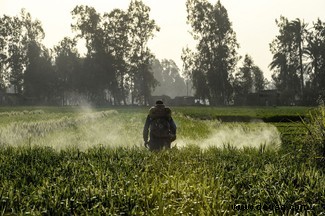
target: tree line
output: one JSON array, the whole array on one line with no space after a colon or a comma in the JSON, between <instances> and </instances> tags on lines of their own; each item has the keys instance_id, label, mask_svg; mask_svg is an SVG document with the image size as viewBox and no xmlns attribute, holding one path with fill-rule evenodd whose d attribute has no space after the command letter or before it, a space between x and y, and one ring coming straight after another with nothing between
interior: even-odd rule
<instances>
[{"instance_id":1,"label":"tree line","mask_svg":"<svg viewBox=\"0 0 325 216\"><path fill-rule=\"evenodd\" d=\"M186 0L187 20L192 29L191 34L197 43L194 49L184 47L181 58L183 62L182 73L173 60L157 60L148 46L148 42L160 28L150 16L150 8L140 0L132 0L126 10L115 9L108 13L100 14L92 7L81 5L75 7L71 13L73 20L71 27L76 36L72 38L66 37L50 50L41 44L45 34L40 21L32 19L31 14L24 10L17 16L3 15L0 20L0 90L10 86L14 86L14 92L28 98L47 104L66 104L71 92L81 95L96 105L107 104L119 105L134 104L148 105L151 95L166 94L170 96L189 95L189 88L193 88L196 97L213 105L227 105L239 98L245 98L251 93L258 92L270 86L270 82L264 78L263 72L247 53L243 58L237 52L239 45L226 9L219 0L215 5L206 0ZM276 22L280 32L270 44L270 50L274 58L269 66L273 73L271 82L280 93L280 99L284 105L299 101L302 104L314 104L324 96L325 68L325 23L319 19L310 26L299 19L290 20L282 16ZM76 45L81 41L85 41L86 55L81 57ZM242 58L242 65L237 66Z\"/></svg>"},{"instance_id":2,"label":"tree line","mask_svg":"<svg viewBox=\"0 0 325 216\"><path fill-rule=\"evenodd\" d=\"M239 46L237 42L236 35L233 29L226 10L219 0L214 6L208 0L187 0L186 6L188 15L187 20L191 26L193 38L198 42L194 50L187 48L183 49L182 57L186 70L186 76L193 81L193 87L195 88L197 96L203 100L207 100L213 105L223 105L228 104L235 99L239 97L247 97L248 93L257 92L264 89L271 83L265 79L261 70L249 55L245 55L242 65L237 69L238 62L242 57L238 55L237 50ZM297 103L304 105L316 104L318 100L324 98L325 93L325 23L319 19L310 26L299 19L290 20L280 15L280 19L276 19L276 24L279 29L279 33L270 44L270 50L274 58L268 67L273 71L272 78L272 83L280 94L280 103L286 105Z\"/></svg>"},{"instance_id":3,"label":"tree line","mask_svg":"<svg viewBox=\"0 0 325 216\"><path fill-rule=\"evenodd\" d=\"M273 59L269 66L274 72L272 77L275 82L276 88L282 92L283 101L285 100L289 103L298 99L304 104L314 104L319 102L324 99L325 93L325 23L318 18L311 26L300 19L289 20L281 15L280 19L276 20L276 23L279 28L279 33L270 45L270 49L273 55Z\"/></svg>"},{"instance_id":4,"label":"tree line","mask_svg":"<svg viewBox=\"0 0 325 216\"><path fill-rule=\"evenodd\" d=\"M151 70L151 64L155 58L148 46L148 42L159 29L155 22L149 17L150 8L141 1L132 1L126 11L116 9L108 13L100 14L92 7L81 5L74 8L71 13L73 20L72 29L77 35L73 38L65 37L52 49L48 49L41 43L45 35L40 21L32 19L31 14L22 9L20 16L11 17L5 15L0 19L1 25L0 39L1 53L1 89L9 85L14 86L14 92L22 95L27 98L32 98L38 101L53 103L66 102L67 92L74 92L82 95L92 102L99 105L106 103L117 105L130 103L147 104L152 90L158 83ZM87 52L83 58L78 51L77 45L80 40L85 41Z\"/></svg>"}]
</instances>

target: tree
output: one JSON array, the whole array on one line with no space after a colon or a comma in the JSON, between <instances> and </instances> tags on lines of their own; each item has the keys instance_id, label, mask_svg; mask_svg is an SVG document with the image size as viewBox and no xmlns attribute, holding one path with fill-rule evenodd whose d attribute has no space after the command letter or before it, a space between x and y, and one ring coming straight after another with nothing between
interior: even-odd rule
<instances>
[{"instance_id":1,"label":"tree","mask_svg":"<svg viewBox=\"0 0 325 216\"><path fill-rule=\"evenodd\" d=\"M129 57L130 53L131 45L129 41L130 21L129 14L119 9L115 9L110 13L104 13L104 19L105 19L103 24L105 36L111 50L110 51L113 57L113 65L115 72L117 83L117 91L119 92L117 95L117 102L123 101L126 105L127 95L129 88L127 81L127 77L129 77Z\"/></svg>"},{"instance_id":2,"label":"tree","mask_svg":"<svg viewBox=\"0 0 325 216\"><path fill-rule=\"evenodd\" d=\"M171 97L182 96L186 96L188 95L186 83L183 77L180 76L180 71L178 67L174 61L170 59L170 60L163 59L163 65L165 61L166 63L166 68L168 73L170 77L172 77L170 84L171 90Z\"/></svg>"},{"instance_id":3,"label":"tree","mask_svg":"<svg viewBox=\"0 0 325 216\"><path fill-rule=\"evenodd\" d=\"M7 16L4 16L0 18L0 90L2 90L5 88L8 81L8 75L7 64L8 58L7 54L8 42L8 18Z\"/></svg>"},{"instance_id":4,"label":"tree","mask_svg":"<svg viewBox=\"0 0 325 216\"><path fill-rule=\"evenodd\" d=\"M318 19L314 24L310 32L308 32L307 41L308 41L306 49L306 53L310 60L310 72L312 73L312 77L311 78L314 84L313 84L317 89L322 90L320 89L325 90L325 23Z\"/></svg>"},{"instance_id":5,"label":"tree","mask_svg":"<svg viewBox=\"0 0 325 216\"><path fill-rule=\"evenodd\" d=\"M289 84L289 80L288 73L286 56L284 54L280 53L276 53L273 57L273 61L271 62L269 66L271 70L276 70L272 76L272 77L275 82L277 89L282 90L288 89Z\"/></svg>"},{"instance_id":6,"label":"tree","mask_svg":"<svg viewBox=\"0 0 325 216\"><path fill-rule=\"evenodd\" d=\"M22 44L24 45L23 50L25 50L25 59L24 66L26 69L23 74L23 93L25 96L37 98L40 101L47 101L47 102L51 99L52 93L54 90L54 86L51 85L54 83L54 75L50 56L46 48L42 45L41 41L45 36L41 23L37 20L33 21L31 15L23 10L21 14L22 34L23 32Z\"/></svg>"},{"instance_id":7,"label":"tree","mask_svg":"<svg viewBox=\"0 0 325 216\"><path fill-rule=\"evenodd\" d=\"M86 43L87 53L84 63L84 74L88 84L85 87L86 93L91 100L98 104L103 103L106 99L106 90L108 90L115 100L113 101L117 101L117 82L115 72L113 68L113 58L111 52L102 24L102 17L93 7L85 6L76 6L72 12L73 18L76 22L72 25L72 29L78 33L77 37L85 39Z\"/></svg>"},{"instance_id":8,"label":"tree","mask_svg":"<svg viewBox=\"0 0 325 216\"><path fill-rule=\"evenodd\" d=\"M132 103L133 104L135 99L141 104L148 104L152 89L157 85L157 81L155 80L152 72L150 67L152 60L153 62L154 57L149 48L147 43L154 35L154 31L159 31L159 27L156 25L154 20L150 19L149 13L151 9L141 1L137 0L132 0L129 6L128 10L129 18L132 22L130 22L130 42L131 46L130 55L130 76Z\"/></svg>"},{"instance_id":9,"label":"tree","mask_svg":"<svg viewBox=\"0 0 325 216\"><path fill-rule=\"evenodd\" d=\"M155 95L167 95L173 98L177 96L184 96L187 94L186 89L186 85L184 80L180 75L180 71L175 62L172 60L163 59L160 63L159 60L155 60L153 66L152 65L153 71L153 73L155 78L159 83L154 92L152 93Z\"/></svg>"},{"instance_id":10,"label":"tree","mask_svg":"<svg viewBox=\"0 0 325 216\"><path fill-rule=\"evenodd\" d=\"M23 38L24 38L22 22L19 17L14 17L4 16L1 20L1 51L2 49L1 57L4 61L1 63L2 73L2 77L6 79L9 85L13 85L15 93L22 93L23 87L22 89L23 81L23 74L24 68L26 64L25 59L24 47ZM25 11L20 12L25 14Z\"/></svg>"},{"instance_id":11,"label":"tree","mask_svg":"<svg viewBox=\"0 0 325 216\"><path fill-rule=\"evenodd\" d=\"M234 86L235 94L247 96L249 92L250 93L253 92L253 70L254 66L253 61L251 57L247 55L245 55L243 66L239 68L239 70L235 75Z\"/></svg>"},{"instance_id":12,"label":"tree","mask_svg":"<svg viewBox=\"0 0 325 216\"><path fill-rule=\"evenodd\" d=\"M7 76L6 71L6 67L5 63L6 59L6 55L2 54L0 54L0 90L1 90L5 89L6 85Z\"/></svg>"},{"instance_id":13,"label":"tree","mask_svg":"<svg viewBox=\"0 0 325 216\"><path fill-rule=\"evenodd\" d=\"M241 100L246 100L247 97L249 93L252 93L264 90L265 85L266 81L264 77L263 73L259 67L255 65L251 57L246 54L243 62L243 66L239 68L239 70L235 75L233 85L235 96L237 99ZM242 101L242 104L246 102Z\"/></svg>"},{"instance_id":14,"label":"tree","mask_svg":"<svg viewBox=\"0 0 325 216\"><path fill-rule=\"evenodd\" d=\"M31 97L35 99L39 102L51 103L54 94L55 88L54 84L55 82L55 76L51 62L51 58L46 49L39 44L32 40L28 45L27 53L28 63L25 71L23 75L24 81L23 87L24 91L24 95L27 97Z\"/></svg>"},{"instance_id":15,"label":"tree","mask_svg":"<svg viewBox=\"0 0 325 216\"><path fill-rule=\"evenodd\" d=\"M191 64L193 61L193 59L191 59L191 50L187 48L184 49L183 47L181 57L183 63L182 64L182 71L180 72L184 80L186 87L186 94L183 95L190 96L194 96L193 90L194 90L192 79L192 73L191 75L192 69L191 71L192 66Z\"/></svg>"},{"instance_id":16,"label":"tree","mask_svg":"<svg viewBox=\"0 0 325 216\"><path fill-rule=\"evenodd\" d=\"M299 19L297 18L289 23L289 27L290 29L293 33L293 40L295 43L297 48L298 48L297 52L299 59L299 64L298 68L300 77L300 93L303 100L304 96L304 74L303 59L304 45L306 38L306 31L307 25Z\"/></svg>"},{"instance_id":17,"label":"tree","mask_svg":"<svg viewBox=\"0 0 325 216\"><path fill-rule=\"evenodd\" d=\"M305 67L308 75L307 80L307 84L306 90L308 93L305 98L308 100L309 104L315 104L318 99L324 100L325 94L325 23L318 19L313 25L311 29L307 33L307 45L305 49L305 54L308 58Z\"/></svg>"},{"instance_id":18,"label":"tree","mask_svg":"<svg viewBox=\"0 0 325 216\"><path fill-rule=\"evenodd\" d=\"M66 37L61 41L60 41L58 45L54 47L55 57L55 70L57 78L57 84L58 93L61 97L62 105L66 104L66 100L65 93L68 92L79 91L82 87L80 76L81 76L80 70L81 72L81 59L76 47L76 40Z\"/></svg>"},{"instance_id":19,"label":"tree","mask_svg":"<svg viewBox=\"0 0 325 216\"><path fill-rule=\"evenodd\" d=\"M266 86L268 81L264 78L264 76L263 71L257 66L255 66L252 68L254 81L253 83L253 87L256 93L257 92L264 90Z\"/></svg>"},{"instance_id":20,"label":"tree","mask_svg":"<svg viewBox=\"0 0 325 216\"><path fill-rule=\"evenodd\" d=\"M0 58L4 61L2 61L0 66L1 70L1 81L3 87L3 79L6 85L13 85L15 93L26 94L26 90L24 87L32 85L29 82L32 80L28 80L23 79L29 74L30 70L28 70L33 63L35 67L36 62L42 64L42 63L35 61L36 56L31 56L31 51L32 47L36 46L43 48L41 41L44 37L44 32L41 23L37 20L33 20L30 14L23 9L19 16L11 17L7 16L3 16L1 19L0 41L1 51Z\"/></svg>"},{"instance_id":21,"label":"tree","mask_svg":"<svg viewBox=\"0 0 325 216\"><path fill-rule=\"evenodd\" d=\"M284 99L288 101L294 101L298 95L302 100L304 85L304 74L302 58L303 48L303 43L305 24L302 24L299 19L289 22L287 18L281 16L280 20L276 20L276 24L278 25L280 34L272 42L270 45L270 49L273 55L273 60L270 65L271 70L276 70L272 77L276 83L276 85L280 91L282 91L285 96Z\"/></svg>"},{"instance_id":22,"label":"tree","mask_svg":"<svg viewBox=\"0 0 325 216\"><path fill-rule=\"evenodd\" d=\"M197 50L194 61L192 71L193 84L197 94L203 97L208 97L211 105L223 104L227 104L230 98L232 89L230 82L230 77L235 67L238 60L237 51L238 46L235 33L229 20L227 11L219 1L213 6L206 0L187 0L186 4L188 16L187 19L192 28L192 34L194 38L198 43L196 48Z\"/></svg>"}]
</instances>

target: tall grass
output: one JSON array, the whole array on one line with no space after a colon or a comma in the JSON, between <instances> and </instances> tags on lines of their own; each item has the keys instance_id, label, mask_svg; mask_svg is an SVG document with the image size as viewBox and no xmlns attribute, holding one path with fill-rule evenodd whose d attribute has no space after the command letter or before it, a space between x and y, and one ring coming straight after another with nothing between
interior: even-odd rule
<instances>
[{"instance_id":1,"label":"tall grass","mask_svg":"<svg viewBox=\"0 0 325 216\"><path fill-rule=\"evenodd\" d=\"M121 147L115 148L93 147L82 153L77 149L67 149L59 152L47 147L39 147L35 146L30 148L26 147L15 148L11 147L0 149L1 160L0 189L0 208L3 213L14 214L48 214L53 215L72 214L79 215L83 214L132 215L180 215L262 214L320 213L324 211L324 174L313 167L302 164L298 164L288 155L279 155L276 151L251 148L238 149L230 147L222 148L210 148L204 151L196 146L189 146L182 149L174 149L157 153L151 153L142 148L135 147L126 149ZM247 205L251 209L243 209Z\"/></svg>"},{"instance_id":2,"label":"tall grass","mask_svg":"<svg viewBox=\"0 0 325 216\"><path fill-rule=\"evenodd\" d=\"M201 120L188 117L179 112L173 116L178 126L178 138L173 148L169 151L151 152L144 148L141 135L146 113L142 110L125 110L111 111L92 111L55 113L45 111L35 114L27 112L10 122L0 125L0 136L2 144L0 146L0 212L4 215L153 215L258 215L275 214L286 215L305 214L314 215L325 213L325 180L323 170L305 160L298 160L294 151L281 151L281 147L287 144L279 142L281 136L273 125L261 123L224 123L214 120ZM261 137L262 133L269 134Z\"/></svg>"},{"instance_id":3,"label":"tall grass","mask_svg":"<svg viewBox=\"0 0 325 216\"><path fill-rule=\"evenodd\" d=\"M325 169L325 113L325 108L324 106L320 106L320 107L312 112L311 111L309 116L310 116L308 121L304 121L304 124L307 130L307 134L305 142L305 144L302 149L307 155L311 160L315 161L321 166Z\"/></svg>"}]
</instances>

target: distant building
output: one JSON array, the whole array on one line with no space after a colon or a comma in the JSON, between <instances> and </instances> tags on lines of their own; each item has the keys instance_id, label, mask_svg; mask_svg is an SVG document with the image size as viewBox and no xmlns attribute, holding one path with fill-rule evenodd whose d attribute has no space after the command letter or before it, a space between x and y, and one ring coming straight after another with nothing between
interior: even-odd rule
<instances>
[{"instance_id":1,"label":"distant building","mask_svg":"<svg viewBox=\"0 0 325 216\"><path fill-rule=\"evenodd\" d=\"M246 105L253 106L275 106L280 105L279 103L279 99L280 93L276 90L263 90L256 93L249 93L247 96Z\"/></svg>"},{"instance_id":2,"label":"distant building","mask_svg":"<svg viewBox=\"0 0 325 216\"><path fill-rule=\"evenodd\" d=\"M155 101L160 100L162 100L166 105L179 106L191 106L198 105L199 103L199 102L195 97L191 96L178 96L173 99L170 97L166 95L162 95L160 96L151 96L150 100L150 104L152 105L155 104Z\"/></svg>"},{"instance_id":3,"label":"distant building","mask_svg":"<svg viewBox=\"0 0 325 216\"><path fill-rule=\"evenodd\" d=\"M171 103L171 99L172 101L171 97L170 97L167 95L162 95L160 96L151 96L149 101L150 105L154 105L157 100L162 100L165 104L170 105Z\"/></svg>"},{"instance_id":4,"label":"distant building","mask_svg":"<svg viewBox=\"0 0 325 216\"><path fill-rule=\"evenodd\" d=\"M22 99L21 95L14 93L9 93L4 90L0 90L0 105L5 106L14 106L21 105L22 103Z\"/></svg>"},{"instance_id":5,"label":"distant building","mask_svg":"<svg viewBox=\"0 0 325 216\"><path fill-rule=\"evenodd\" d=\"M0 89L0 105L3 105L5 103L6 95L4 91Z\"/></svg>"},{"instance_id":6,"label":"distant building","mask_svg":"<svg viewBox=\"0 0 325 216\"><path fill-rule=\"evenodd\" d=\"M196 105L196 101L195 97L191 96L177 96L179 97L175 97L172 101L172 105L177 106L192 106Z\"/></svg>"}]
</instances>

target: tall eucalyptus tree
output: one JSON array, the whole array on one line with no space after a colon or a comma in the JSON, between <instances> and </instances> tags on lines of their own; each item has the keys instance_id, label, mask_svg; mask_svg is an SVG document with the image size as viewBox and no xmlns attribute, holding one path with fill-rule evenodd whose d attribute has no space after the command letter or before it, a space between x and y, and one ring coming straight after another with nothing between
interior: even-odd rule
<instances>
[{"instance_id":1,"label":"tall eucalyptus tree","mask_svg":"<svg viewBox=\"0 0 325 216\"><path fill-rule=\"evenodd\" d=\"M304 84L305 86L304 79L304 74L303 55L306 41L307 25L302 21L298 18L289 22L289 28L293 34L293 38L292 38L295 44L295 49L297 53L299 60L298 68L297 68L299 72L298 72L300 80L300 92L302 100L304 97Z\"/></svg>"},{"instance_id":2,"label":"tall eucalyptus tree","mask_svg":"<svg viewBox=\"0 0 325 216\"><path fill-rule=\"evenodd\" d=\"M276 86L285 94L287 99L291 101L295 100L299 96L301 101L303 100L304 92L304 79L303 56L305 44L306 25L298 19L291 21L284 17L282 15L279 20L276 20L276 23L279 28L279 33L270 45L270 49L273 55L273 59L270 65L271 70L275 70L275 71L272 77L276 83Z\"/></svg>"},{"instance_id":3,"label":"tall eucalyptus tree","mask_svg":"<svg viewBox=\"0 0 325 216\"><path fill-rule=\"evenodd\" d=\"M144 4L141 0L132 0L130 4L128 9L128 13L130 21L130 42L131 46L130 57L130 64L131 68L130 73L130 77L132 100L132 104L136 100L142 104L148 104L152 89L157 85L157 81L154 78L151 68L151 63L154 59L154 56L151 52L148 46L148 41L154 37L154 33L160 29L156 24L154 20L150 18L150 8Z\"/></svg>"},{"instance_id":4,"label":"tall eucalyptus tree","mask_svg":"<svg viewBox=\"0 0 325 216\"><path fill-rule=\"evenodd\" d=\"M9 77L8 68L8 63L7 65L8 59L8 27L9 23L8 20L10 17L4 15L4 16L0 18L0 90L4 90L5 88L8 84L8 75Z\"/></svg>"},{"instance_id":5,"label":"tall eucalyptus tree","mask_svg":"<svg viewBox=\"0 0 325 216\"><path fill-rule=\"evenodd\" d=\"M313 25L311 29L308 31L307 42L308 40L307 46L305 50L310 62L309 61L310 71L309 69L310 80L312 83L314 91L318 92L325 91L325 22L322 22L319 18Z\"/></svg>"},{"instance_id":6,"label":"tall eucalyptus tree","mask_svg":"<svg viewBox=\"0 0 325 216\"><path fill-rule=\"evenodd\" d=\"M58 95L61 97L62 105L66 105L66 92L79 92L82 88L84 80L82 80L81 67L81 59L77 49L77 44L76 40L66 37L60 41L59 44L54 47L55 63L55 70L57 78L56 86L58 91Z\"/></svg>"},{"instance_id":7,"label":"tall eucalyptus tree","mask_svg":"<svg viewBox=\"0 0 325 216\"><path fill-rule=\"evenodd\" d=\"M6 84L13 86L15 93L26 94L28 86L32 86L35 84L34 80L25 79L27 78L29 73L34 73L30 68L32 61L34 66L39 63L43 64L34 59L41 57L43 51L46 52L44 47L41 42L45 35L40 20L33 20L30 13L23 9L22 9L19 15L11 17L9 16L4 16L1 18L0 37L1 52L0 57L2 61L0 66L1 68L1 80L5 79ZM40 51L39 56L31 55L30 48L37 46Z\"/></svg>"},{"instance_id":8,"label":"tall eucalyptus tree","mask_svg":"<svg viewBox=\"0 0 325 216\"><path fill-rule=\"evenodd\" d=\"M72 29L78 33L77 38L83 38L86 42L87 54L83 65L84 74L87 78L86 93L91 100L98 104L105 102L106 98L106 90L109 90L110 94L116 101L117 93L116 89L117 83L114 69L113 68L113 59L109 45L105 37L105 33L102 24L102 17L93 7L85 6L76 6L71 13L75 21L72 25Z\"/></svg>"},{"instance_id":9,"label":"tall eucalyptus tree","mask_svg":"<svg viewBox=\"0 0 325 216\"><path fill-rule=\"evenodd\" d=\"M115 73L115 78L117 82L117 95L116 102L119 104L122 100L125 106L127 103L127 99L129 88L129 83L126 81L129 76L129 58L131 46L129 39L130 23L130 19L128 13L122 10L118 9L114 9L111 13L105 13L103 17L103 26L106 42L109 46L113 59L113 66Z\"/></svg>"},{"instance_id":10,"label":"tall eucalyptus tree","mask_svg":"<svg viewBox=\"0 0 325 216\"><path fill-rule=\"evenodd\" d=\"M230 77L234 70L238 60L237 49L239 46L236 39L236 35L232 28L232 25L229 19L227 11L220 1L220 0L213 6L208 0L187 0L186 5L188 15L187 20L192 28L192 34L194 38L198 43L196 47L195 62L192 73L193 83L197 95L207 95L211 105L218 105L227 104L232 92L230 81ZM206 85L206 90L200 90L204 82Z\"/></svg>"}]
</instances>

